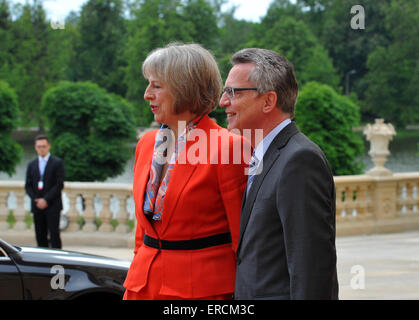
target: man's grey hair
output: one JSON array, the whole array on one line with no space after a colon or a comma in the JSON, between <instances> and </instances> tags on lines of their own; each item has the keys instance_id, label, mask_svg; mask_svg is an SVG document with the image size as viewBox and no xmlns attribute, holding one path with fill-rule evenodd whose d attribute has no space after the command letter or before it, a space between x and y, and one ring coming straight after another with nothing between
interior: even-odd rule
<instances>
[{"instance_id":1,"label":"man's grey hair","mask_svg":"<svg viewBox=\"0 0 419 320\"><path fill-rule=\"evenodd\" d=\"M298 85L293 66L285 57L274 51L260 48L247 48L241 50L234 54L231 60L232 64L234 65L246 63L251 63L255 65L255 67L249 75L248 81L249 81L258 89L258 93L261 94L271 91L276 92L278 97L277 106L285 113L289 113L292 119L294 116L294 112L298 94Z\"/></svg>"}]
</instances>

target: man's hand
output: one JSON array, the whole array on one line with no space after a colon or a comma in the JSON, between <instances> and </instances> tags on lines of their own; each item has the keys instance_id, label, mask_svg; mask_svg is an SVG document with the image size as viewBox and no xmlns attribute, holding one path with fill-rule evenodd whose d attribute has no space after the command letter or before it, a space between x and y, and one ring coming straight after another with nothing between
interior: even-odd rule
<instances>
[{"instance_id":1,"label":"man's hand","mask_svg":"<svg viewBox=\"0 0 419 320\"><path fill-rule=\"evenodd\" d=\"M41 210L43 210L47 208L48 206L48 204L45 199L41 198L37 198L39 199L35 199L36 206Z\"/></svg>"}]
</instances>

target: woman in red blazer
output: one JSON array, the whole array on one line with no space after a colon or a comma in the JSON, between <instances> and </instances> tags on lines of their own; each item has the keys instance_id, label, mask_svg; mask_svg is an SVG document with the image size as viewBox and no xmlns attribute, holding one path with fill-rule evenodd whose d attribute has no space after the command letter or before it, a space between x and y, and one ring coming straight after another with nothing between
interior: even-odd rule
<instances>
[{"instance_id":1,"label":"woman in red blazer","mask_svg":"<svg viewBox=\"0 0 419 320\"><path fill-rule=\"evenodd\" d=\"M134 256L124 285L126 289L124 299L230 299L234 290L235 268L235 254L239 232L241 200L247 182L246 169L250 155L246 152L249 146L241 136L232 134L219 126L207 115L217 107L223 85L215 58L206 50L197 44L173 44L152 52L143 63L143 73L149 82L144 95L145 100L149 101L155 120L163 124L161 129L148 132L138 142L135 158L133 192L136 208L137 223Z\"/></svg>"}]
</instances>

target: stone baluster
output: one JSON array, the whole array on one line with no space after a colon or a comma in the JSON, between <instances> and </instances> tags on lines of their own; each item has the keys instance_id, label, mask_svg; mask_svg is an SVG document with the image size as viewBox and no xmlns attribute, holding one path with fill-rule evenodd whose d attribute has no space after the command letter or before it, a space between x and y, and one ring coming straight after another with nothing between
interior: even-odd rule
<instances>
[{"instance_id":1,"label":"stone baluster","mask_svg":"<svg viewBox=\"0 0 419 320\"><path fill-rule=\"evenodd\" d=\"M417 213L418 211L418 205L419 201L418 194L418 183L416 182L413 187L412 192L413 205L412 208L412 213Z\"/></svg>"},{"instance_id":2,"label":"stone baluster","mask_svg":"<svg viewBox=\"0 0 419 320\"><path fill-rule=\"evenodd\" d=\"M113 226L111 225L112 213L110 209L111 194L109 193L104 192L100 194L102 199L103 204L103 208L100 214L101 224L99 228L99 231L104 232L112 232L113 230Z\"/></svg>"},{"instance_id":3,"label":"stone baluster","mask_svg":"<svg viewBox=\"0 0 419 320\"><path fill-rule=\"evenodd\" d=\"M360 219L364 219L367 217L366 212L366 207L365 192L362 186L361 185L357 185L355 188L356 194L355 209L357 213L357 218Z\"/></svg>"},{"instance_id":4,"label":"stone baluster","mask_svg":"<svg viewBox=\"0 0 419 320\"><path fill-rule=\"evenodd\" d=\"M368 205L366 195L366 191L365 186L363 186L361 185L357 187L357 206L356 208L358 213L358 217L364 219L368 217Z\"/></svg>"},{"instance_id":5,"label":"stone baluster","mask_svg":"<svg viewBox=\"0 0 419 320\"><path fill-rule=\"evenodd\" d=\"M66 215L67 215L68 220L69 224L66 230L67 231L79 231L80 229L78 222L79 213L76 206L78 194L75 192L71 191L66 193L69 199L69 209Z\"/></svg>"},{"instance_id":6,"label":"stone baluster","mask_svg":"<svg viewBox=\"0 0 419 320\"><path fill-rule=\"evenodd\" d=\"M94 210L94 193L87 191L83 192L83 197L85 201L85 209L83 215L85 222L84 227L83 225L82 231L89 232L95 232L96 230L96 223L95 225L96 214Z\"/></svg>"},{"instance_id":7,"label":"stone baluster","mask_svg":"<svg viewBox=\"0 0 419 320\"><path fill-rule=\"evenodd\" d=\"M341 190L340 194L342 201L342 209L341 216L346 218L350 214L348 206L349 199L348 198L348 186L346 186Z\"/></svg>"},{"instance_id":8,"label":"stone baluster","mask_svg":"<svg viewBox=\"0 0 419 320\"><path fill-rule=\"evenodd\" d=\"M336 214L337 220L339 220L343 218L342 213L344 209L344 204L342 198L343 187L337 185L336 188Z\"/></svg>"},{"instance_id":9,"label":"stone baluster","mask_svg":"<svg viewBox=\"0 0 419 320\"><path fill-rule=\"evenodd\" d=\"M14 194L15 194L17 207L14 211L14 216L16 220L16 222L14 226L14 230L20 231L28 229L27 228L27 226L24 220L25 220L26 213L24 207L25 191L23 190L17 189L19 190L13 190Z\"/></svg>"},{"instance_id":10,"label":"stone baluster","mask_svg":"<svg viewBox=\"0 0 419 320\"><path fill-rule=\"evenodd\" d=\"M413 185L412 183L408 183L406 186L406 208L407 214L411 214L413 211L414 202L413 193Z\"/></svg>"},{"instance_id":11,"label":"stone baluster","mask_svg":"<svg viewBox=\"0 0 419 320\"><path fill-rule=\"evenodd\" d=\"M352 217L356 217L358 216L357 203L357 186L355 185L353 185L350 189L348 193L350 198L348 199L350 204L350 212L349 212Z\"/></svg>"},{"instance_id":12,"label":"stone baluster","mask_svg":"<svg viewBox=\"0 0 419 320\"><path fill-rule=\"evenodd\" d=\"M9 224L7 223L7 219L9 212L7 205L7 202L8 192L0 189L0 230L5 230L9 229Z\"/></svg>"},{"instance_id":13,"label":"stone baluster","mask_svg":"<svg viewBox=\"0 0 419 320\"><path fill-rule=\"evenodd\" d=\"M118 197L123 199L123 201L121 201L120 209L117 216L118 225L115 231L118 233L127 233L129 232L129 228L128 224L129 214L126 208L126 203L127 197L125 194Z\"/></svg>"}]
</instances>

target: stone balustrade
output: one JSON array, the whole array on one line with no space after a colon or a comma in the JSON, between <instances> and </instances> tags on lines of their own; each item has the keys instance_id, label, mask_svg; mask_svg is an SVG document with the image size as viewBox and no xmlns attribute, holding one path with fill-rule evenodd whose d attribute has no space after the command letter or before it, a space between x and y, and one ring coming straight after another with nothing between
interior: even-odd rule
<instances>
[{"instance_id":1,"label":"stone balustrade","mask_svg":"<svg viewBox=\"0 0 419 320\"><path fill-rule=\"evenodd\" d=\"M396 133L391 124L385 124L382 119L377 119L375 124L366 126L364 132L371 143L370 154L376 166L364 175L340 176L335 177L336 195L336 214L337 236L389 232L397 232L414 229L419 230L419 199L418 195L419 179L419 172L393 174L384 165L389 154L388 143ZM62 227L62 237L64 245L134 246L135 206L132 195L132 188L131 184L66 182L63 192L63 222L68 221L68 225ZM24 182L10 181L0 181L0 237L13 243L35 244L34 231L30 224L30 199L25 195Z\"/></svg>"},{"instance_id":2,"label":"stone balustrade","mask_svg":"<svg viewBox=\"0 0 419 320\"><path fill-rule=\"evenodd\" d=\"M135 206L132 195L132 188L131 184L80 182L65 182L62 196L63 206L61 224L63 243L70 245L95 245L118 246L133 246L134 240L135 218ZM23 181L0 181L0 238L17 240L18 243L34 243L34 233L30 210L30 200L25 191Z\"/></svg>"},{"instance_id":3,"label":"stone balustrade","mask_svg":"<svg viewBox=\"0 0 419 320\"><path fill-rule=\"evenodd\" d=\"M388 232L397 232L414 229L419 230L419 198L418 194L419 182L419 172L412 173L399 173L388 176L375 176L365 175L343 176L335 177L336 195L336 209L337 235L345 235L366 234Z\"/></svg>"},{"instance_id":4,"label":"stone balustrade","mask_svg":"<svg viewBox=\"0 0 419 320\"><path fill-rule=\"evenodd\" d=\"M413 173L400 173L381 177L365 175L339 176L335 177L336 194L336 212L337 236L389 232L397 232L414 229L419 230L419 172ZM134 206L131 184L66 182L63 192L63 220L68 221L68 225L62 230L63 244L79 245L133 246L134 242L135 220ZM13 235L21 240L26 237L29 242L34 240L33 226L29 227L29 198L25 195L24 182L12 181L0 181L0 237L7 239Z\"/></svg>"}]
</instances>

